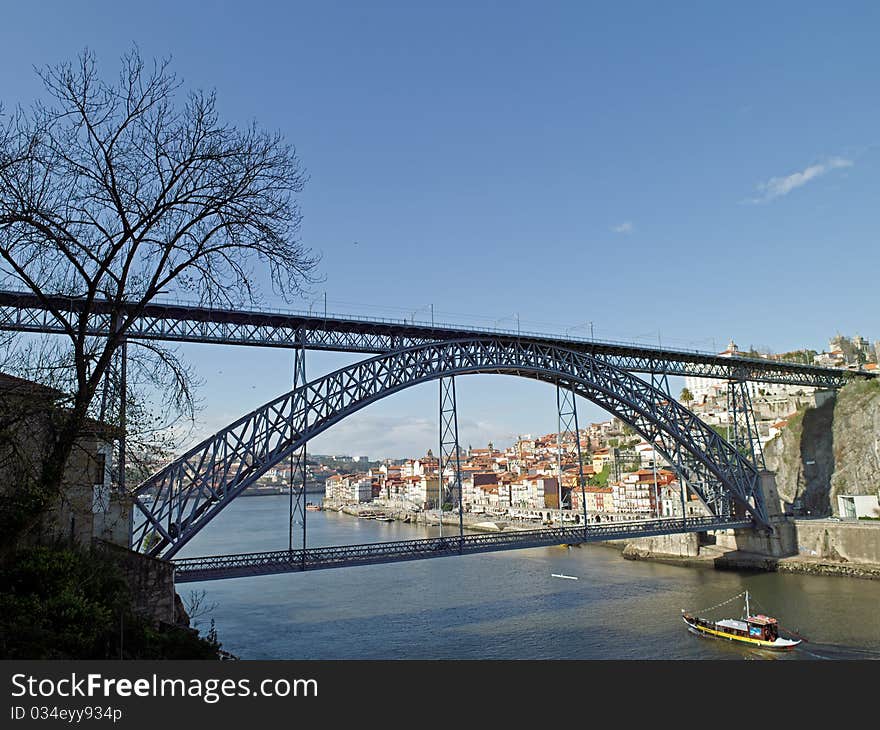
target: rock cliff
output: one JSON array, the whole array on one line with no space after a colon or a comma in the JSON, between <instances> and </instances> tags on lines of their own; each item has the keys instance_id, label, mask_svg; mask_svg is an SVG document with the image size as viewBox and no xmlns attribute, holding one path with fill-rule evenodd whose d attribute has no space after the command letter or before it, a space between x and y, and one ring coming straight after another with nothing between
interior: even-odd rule
<instances>
[{"instance_id":1,"label":"rock cliff","mask_svg":"<svg viewBox=\"0 0 880 730\"><path fill-rule=\"evenodd\" d=\"M765 446L765 459L768 469L775 471L777 488L785 506L795 513L826 516L838 514L837 494L874 494L880 487L880 380L852 382L819 407L800 410L778 436Z\"/></svg>"}]
</instances>

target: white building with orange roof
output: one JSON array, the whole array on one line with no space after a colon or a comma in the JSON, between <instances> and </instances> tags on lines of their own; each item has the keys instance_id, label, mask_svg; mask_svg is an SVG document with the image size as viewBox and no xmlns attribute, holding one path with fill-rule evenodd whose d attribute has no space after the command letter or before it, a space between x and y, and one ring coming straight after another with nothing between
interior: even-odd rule
<instances>
[{"instance_id":1,"label":"white building with orange roof","mask_svg":"<svg viewBox=\"0 0 880 730\"><path fill-rule=\"evenodd\" d=\"M605 467L605 466L610 464L613 459L613 456L609 447L593 450L592 457L592 467L595 473L601 472Z\"/></svg>"},{"instance_id":2,"label":"white building with orange roof","mask_svg":"<svg viewBox=\"0 0 880 730\"><path fill-rule=\"evenodd\" d=\"M583 509L581 502L582 496L582 490L586 502L586 508L588 515L599 513L611 513L615 511L613 496L613 489L608 486L604 487L594 486L586 486L582 489L574 489L571 494L572 504L572 510L580 513Z\"/></svg>"},{"instance_id":3,"label":"white building with orange roof","mask_svg":"<svg viewBox=\"0 0 880 730\"><path fill-rule=\"evenodd\" d=\"M439 506L440 490L440 482L436 475L432 476L416 476L404 478L406 486L406 499L423 509L434 509Z\"/></svg>"}]
</instances>

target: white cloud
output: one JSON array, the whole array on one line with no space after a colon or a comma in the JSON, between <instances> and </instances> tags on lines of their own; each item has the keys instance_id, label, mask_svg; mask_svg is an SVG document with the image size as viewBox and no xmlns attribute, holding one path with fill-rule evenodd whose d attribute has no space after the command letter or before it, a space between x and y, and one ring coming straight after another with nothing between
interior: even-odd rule
<instances>
[{"instance_id":1,"label":"white cloud","mask_svg":"<svg viewBox=\"0 0 880 730\"><path fill-rule=\"evenodd\" d=\"M822 163L812 165L802 170L783 177L774 177L755 186L761 195L749 201L754 203L765 202L783 196L834 169L847 168L853 165L852 161L844 158L834 157Z\"/></svg>"},{"instance_id":2,"label":"white cloud","mask_svg":"<svg viewBox=\"0 0 880 730\"><path fill-rule=\"evenodd\" d=\"M632 222L628 221L622 223L611 228L612 232L620 234L631 234L634 230L634 226Z\"/></svg>"}]
</instances>

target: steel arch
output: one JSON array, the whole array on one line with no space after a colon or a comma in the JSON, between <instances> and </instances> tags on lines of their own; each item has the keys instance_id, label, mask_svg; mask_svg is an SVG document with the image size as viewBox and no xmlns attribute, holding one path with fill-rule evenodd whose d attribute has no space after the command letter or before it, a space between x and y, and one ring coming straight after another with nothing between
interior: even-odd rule
<instances>
[{"instance_id":1,"label":"steel arch","mask_svg":"<svg viewBox=\"0 0 880 730\"><path fill-rule=\"evenodd\" d=\"M563 387L598 404L628 424L660 451L717 517L752 516L759 525L768 526L755 466L714 430L668 395L632 374L585 353L549 345L490 337L430 343L385 354L347 366L284 394L248 414L201 443L142 483L135 491L135 506L145 519L132 530L132 547L156 556L171 557L229 503L273 465L334 424L371 403L412 386L449 375L492 373L534 378Z\"/></svg>"}]
</instances>

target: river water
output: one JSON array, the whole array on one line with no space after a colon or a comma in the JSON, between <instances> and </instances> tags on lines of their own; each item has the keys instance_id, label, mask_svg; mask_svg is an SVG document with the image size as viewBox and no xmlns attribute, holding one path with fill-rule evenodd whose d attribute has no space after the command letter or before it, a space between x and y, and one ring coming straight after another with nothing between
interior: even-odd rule
<instances>
[{"instance_id":1,"label":"river water","mask_svg":"<svg viewBox=\"0 0 880 730\"><path fill-rule=\"evenodd\" d=\"M203 633L213 616L223 648L245 659L456 659L880 659L880 581L785 574L719 571L624 560L617 549L590 544L579 548L550 547L410 562L186 584L177 589L186 603L194 593L206 592L201 606L212 609L196 621ZM287 548L287 496L261 496L237 499L181 551L180 557ZM778 617L782 626L809 639L792 653L778 654L689 634L680 617L680 609L699 610L724 601L746 589L758 600L757 609ZM312 512L307 515L310 545L352 544L425 537L438 530L396 522L383 523L331 512ZM706 615L713 618L738 617L743 607L739 599ZM578 580L553 578L552 573L576 576Z\"/></svg>"}]
</instances>

